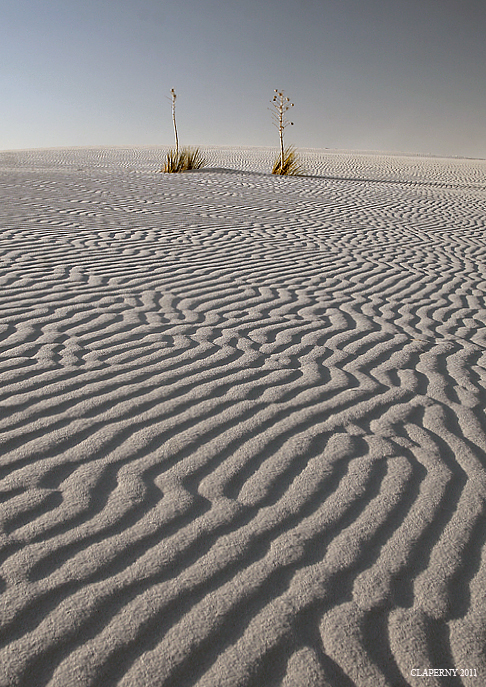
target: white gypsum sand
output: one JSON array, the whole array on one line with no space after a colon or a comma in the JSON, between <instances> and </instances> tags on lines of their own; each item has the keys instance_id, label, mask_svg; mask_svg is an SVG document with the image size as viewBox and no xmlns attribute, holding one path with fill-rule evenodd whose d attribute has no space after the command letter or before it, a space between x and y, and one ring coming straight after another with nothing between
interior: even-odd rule
<instances>
[{"instance_id":1,"label":"white gypsum sand","mask_svg":"<svg viewBox=\"0 0 486 687\"><path fill-rule=\"evenodd\" d=\"M476 670L476 675L452 678L450 684L477 687L486 681L485 531L486 459L486 316L485 161L321 150L298 150L309 176L288 178L269 175L276 149L206 148L208 169L186 174L159 174L167 147L119 147L0 152L1 201L0 218L0 434L1 554L0 687L323 687L439 687L445 678L423 670Z\"/></svg>"}]
</instances>

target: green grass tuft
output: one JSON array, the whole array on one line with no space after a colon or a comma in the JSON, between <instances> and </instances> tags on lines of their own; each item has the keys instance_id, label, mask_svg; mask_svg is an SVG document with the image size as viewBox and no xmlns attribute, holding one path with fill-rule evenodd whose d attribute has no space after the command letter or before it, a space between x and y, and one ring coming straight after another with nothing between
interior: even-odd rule
<instances>
[{"instance_id":1,"label":"green grass tuft","mask_svg":"<svg viewBox=\"0 0 486 687\"><path fill-rule=\"evenodd\" d=\"M198 169L204 167L206 163L198 148L184 148L178 154L175 149L170 149L167 154L163 170L162 171L166 173L177 173L187 171L185 170Z\"/></svg>"},{"instance_id":2,"label":"green grass tuft","mask_svg":"<svg viewBox=\"0 0 486 687\"><path fill-rule=\"evenodd\" d=\"M282 168L280 153L275 160L272 170L272 174L281 175L294 175L296 176L304 174L304 169L299 160L296 150L292 147L287 147L284 152L284 163Z\"/></svg>"}]
</instances>

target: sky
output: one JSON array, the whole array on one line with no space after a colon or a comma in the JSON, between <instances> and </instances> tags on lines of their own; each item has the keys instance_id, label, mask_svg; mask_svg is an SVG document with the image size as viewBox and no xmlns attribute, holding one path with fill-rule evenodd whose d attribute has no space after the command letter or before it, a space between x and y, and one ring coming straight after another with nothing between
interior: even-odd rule
<instances>
[{"instance_id":1,"label":"sky","mask_svg":"<svg viewBox=\"0 0 486 687\"><path fill-rule=\"evenodd\" d=\"M0 150L73 146L169 145L173 143L170 90L175 88L177 123L181 145L278 146L278 133L272 122L270 108L274 89L283 89L292 102L292 126L285 129L285 142L300 147L418 153L436 155L486 158L486 0L0 0Z\"/></svg>"}]
</instances>

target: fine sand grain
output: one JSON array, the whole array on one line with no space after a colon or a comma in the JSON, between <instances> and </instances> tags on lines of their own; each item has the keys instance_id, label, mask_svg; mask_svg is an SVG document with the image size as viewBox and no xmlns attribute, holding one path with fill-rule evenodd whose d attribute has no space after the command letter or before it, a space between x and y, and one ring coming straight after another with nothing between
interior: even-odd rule
<instances>
[{"instance_id":1,"label":"fine sand grain","mask_svg":"<svg viewBox=\"0 0 486 687\"><path fill-rule=\"evenodd\" d=\"M457 687L486 686L486 417L486 161L332 151L301 151L308 177L285 178L268 175L275 149L210 148L203 151L212 169L182 175L160 175L165 147L36 150L0 152L0 515L0 687Z\"/></svg>"}]
</instances>

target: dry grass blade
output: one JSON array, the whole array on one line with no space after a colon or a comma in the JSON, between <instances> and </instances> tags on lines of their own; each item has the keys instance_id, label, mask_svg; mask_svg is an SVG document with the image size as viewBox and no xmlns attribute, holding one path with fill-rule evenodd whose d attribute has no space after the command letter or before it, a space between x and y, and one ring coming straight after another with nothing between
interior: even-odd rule
<instances>
[{"instance_id":1,"label":"dry grass blade","mask_svg":"<svg viewBox=\"0 0 486 687\"><path fill-rule=\"evenodd\" d=\"M198 148L185 148L179 152L173 149L170 149L167 154L165 163L162 171L168 173L176 173L186 171L186 170L197 169L204 167L206 163Z\"/></svg>"},{"instance_id":2,"label":"dry grass blade","mask_svg":"<svg viewBox=\"0 0 486 687\"><path fill-rule=\"evenodd\" d=\"M185 148L183 151L183 155L185 155L184 170L199 169L205 166L206 162L199 149L200 148Z\"/></svg>"},{"instance_id":3,"label":"dry grass blade","mask_svg":"<svg viewBox=\"0 0 486 687\"><path fill-rule=\"evenodd\" d=\"M283 162L283 167L280 153L274 163L272 170L272 174L283 175L304 175L304 169L299 160L297 153L293 147L289 147L284 151Z\"/></svg>"},{"instance_id":4,"label":"dry grass blade","mask_svg":"<svg viewBox=\"0 0 486 687\"><path fill-rule=\"evenodd\" d=\"M177 173L183 171L184 157L183 153L180 153L173 149L170 149L167 154L163 170L161 171L168 173Z\"/></svg>"}]
</instances>

